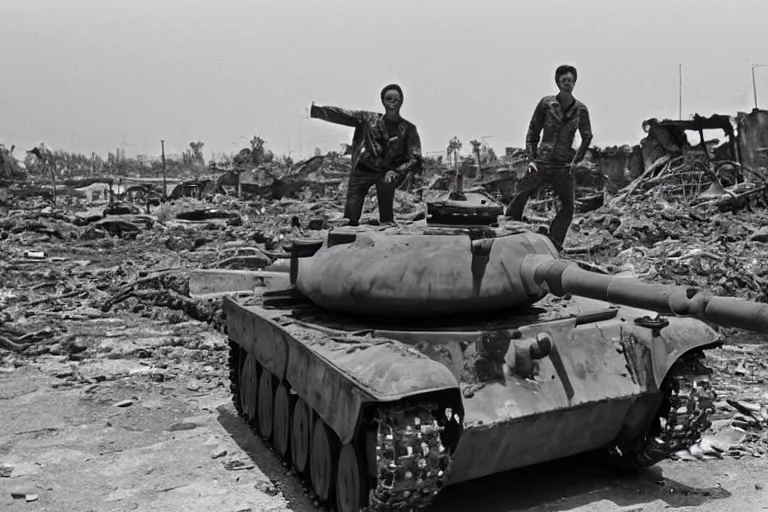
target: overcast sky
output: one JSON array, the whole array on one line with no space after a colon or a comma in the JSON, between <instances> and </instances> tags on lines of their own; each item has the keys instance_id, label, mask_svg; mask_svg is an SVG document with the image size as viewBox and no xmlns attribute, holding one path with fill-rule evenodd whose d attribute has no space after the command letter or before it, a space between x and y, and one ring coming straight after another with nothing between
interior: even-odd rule
<instances>
[{"instance_id":1,"label":"overcast sky","mask_svg":"<svg viewBox=\"0 0 768 512\"><path fill-rule=\"evenodd\" d=\"M754 108L750 63L768 63L765 23L768 19L768 2L693 0L564 0L514 1L398 0L275 0L0 0L0 142L26 149L42 141L55 148L105 155L119 146L129 155L160 153L160 139L166 139L166 152L180 152L193 140L203 140L206 159L214 152L236 152L252 136L259 133L275 153L311 155L315 147L333 151L351 139L352 130L315 120L301 120L301 111L311 103L380 111L379 90L390 81L402 84L406 95L402 115L417 125L425 151L443 151L450 136L457 135L464 141L484 136L498 152L507 146L522 147L529 117L541 96L555 92L554 69L563 62L575 65L580 73L574 94L591 109L595 146L635 143L642 137L641 122L649 117L678 117L678 64L683 63L683 115L738 112ZM768 67L756 69L758 98L768 108Z\"/></svg>"}]
</instances>

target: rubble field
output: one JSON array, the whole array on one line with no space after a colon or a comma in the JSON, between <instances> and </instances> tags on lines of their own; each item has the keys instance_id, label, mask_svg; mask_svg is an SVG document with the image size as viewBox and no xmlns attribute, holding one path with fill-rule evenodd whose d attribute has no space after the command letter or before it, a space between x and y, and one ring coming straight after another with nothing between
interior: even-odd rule
<instances>
[{"instance_id":1,"label":"rubble field","mask_svg":"<svg viewBox=\"0 0 768 512\"><path fill-rule=\"evenodd\" d=\"M254 269L285 265L291 241L300 236L321 236L341 221L344 196L323 191L297 199L240 199L220 194L207 201L185 197L144 210L128 204L52 208L48 202L33 198L7 203L0 215L0 395L3 411L0 451L0 510L295 510L314 510L314 504L257 440L235 441L248 438L228 404L227 341L213 327L218 306L216 299L198 300L190 295L188 270L207 268ZM666 160L625 187L597 209L576 215L566 243L566 257L588 261L609 271L630 273L650 282L696 286L723 295L768 302L768 216L759 184L741 184L731 190L701 189L694 197L681 197L674 179L657 179L685 172ZM768 350L762 336L724 329L725 347L707 352L719 399L713 425L701 444L661 465L665 472L681 473L680 467L713 464L752 468L750 475L765 473L760 461L768 454ZM679 507L721 497L716 490L698 494L679 483L645 473L642 486L651 501L677 491ZM423 196L398 189L395 205L398 223L407 225L424 209ZM533 201L526 212L530 223L545 225L554 213L548 201ZM364 211L369 220L378 218L373 191ZM451 510L457 506L441 498L434 509ZM765 481L749 482L748 488L758 493ZM609 486L614 477L602 476ZM167 454L158 459L152 450Z\"/></svg>"}]
</instances>

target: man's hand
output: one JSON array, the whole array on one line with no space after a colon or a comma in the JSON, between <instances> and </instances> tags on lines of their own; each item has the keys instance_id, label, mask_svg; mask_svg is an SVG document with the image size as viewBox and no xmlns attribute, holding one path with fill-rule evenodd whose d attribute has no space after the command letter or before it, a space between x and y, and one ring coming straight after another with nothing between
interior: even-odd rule
<instances>
[{"instance_id":1,"label":"man's hand","mask_svg":"<svg viewBox=\"0 0 768 512\"><path fill-rule=\"evenodd\" d=\"M576 167L580 162L581 160L574 158L569 165L568 170L568 174L572 176L574 172Z\"/></svg>"},{"instance_id":2,"label":"man's hand","mask_svg":"<svg viewBox=\"0 0 768 512\"><path fill-rule=\"evenodd\" d=\"M527 174L532 174L537 172L538 170L537 165L534 161L530 161L528 165L526 171Z\"/></svg>"},{"instance_id":3,"label":"man's hand","mask_svg":"<svg viewBox=\"0 0 768 512\"><path fill-rule=\"evenodd\" d=\"M387 171L384 179L386 183L392 183L396 180L398 176L397 172L393 171Z\"/></svg>"}]
</instances>

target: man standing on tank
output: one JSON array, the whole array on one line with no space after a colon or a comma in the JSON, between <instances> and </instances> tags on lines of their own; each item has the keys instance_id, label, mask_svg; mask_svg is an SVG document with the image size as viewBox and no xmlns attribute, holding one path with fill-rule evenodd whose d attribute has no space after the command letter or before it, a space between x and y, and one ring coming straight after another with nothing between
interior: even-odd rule
<instances>
[{"instance_id":1,"label":"man standing on tank","mask_svg":"<svg viewBox=\"0 0 768 512\"><path fill-rule=\"evenodd\" d=\"M555 70L555 81L560 92L556 95L545 96L538 103L531 119L526 138L526 161L528 165L526 174L518 180L514 196L506 208L505 215L514 220L521 220L527 201L542 185L551 184L562 205L550 226L550 238L558 250L562 250L565 238L573 218L575 201L573 168L584 158L593 137L588 108L572 95L578 75L574 66L562 65ZM572 148L576 129L580 132L581 144L577 151Z\"/></svg>"},{"instance_id":2,"label":"man standing on tank","mask_svg":"<svg viewBox=\"0 0 768 512\"><path fill-rule=\"evenodd\" d=\"M398 84L389 84L382 89L380 95L385 112L383 114L374 112L345 110L337 107L327 107L316 106L313 101L310 111L310 117L355 128L351 150L351 172L348 185L344 216L352 226L358 226L365 198L372 185L376 187L380 223L385 224L394 224L394 202L395 190L405 179L409 173L417 170L421 167L422 156L420 139L416 126L399 115L403 100L403 91Z\"/></svg>"}]
</instances>

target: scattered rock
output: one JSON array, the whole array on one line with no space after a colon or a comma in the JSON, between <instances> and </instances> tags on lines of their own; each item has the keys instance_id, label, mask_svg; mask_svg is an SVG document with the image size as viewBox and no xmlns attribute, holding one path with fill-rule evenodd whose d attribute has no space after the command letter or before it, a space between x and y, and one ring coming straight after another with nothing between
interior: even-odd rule
<instances>
[{"instance_id":1,"label":"scattered rock","mask_svg":"<svg viewBox=\"0 0 768 512\"><path fill-rule=\"evenodd\" d=\"M124 408L133 405L133 400L127 399L129 400L125 400L115 403L114 405L115 407Z\"/></svg>"},{"instance_id":2,"label":"scattered rock","mask_svg":"<svg viewBox=\"0 0 768 512\"><path fill-rule=\"evenodd\" d=\"M768 226L762 226L754 233L750 236L750 240L760 242L764 242L762 243L768 242Z\"/></svg>"},{"instance_id":3,"label":"scattered rock","mask_svg":"<svg viewBox=\"0 0 768 512\"><path fill-rule=\"evenodd\" d=\"M35 501L38 499L38 495L35 490L27 489L18 489L11 492L11 497L16 500L19 499L24 499L27 501Z\"/></svg>"},{"instance_id":4,"label":"scattered rock","mask_svg":"<svg viewBox=\"0 0 768 512\"><path fill-rule=\"evenodd\" d=\"M253 487L261 492L262 492L271 496L275 496L280 493L278 489L272 482L266 481L258 481Z\"/></svg>"},{"instance_id":5,"label":"scattered rock","mask_svg":"<svg viewBox=\"0 0 768 512\"><path fill-rule=\"evenodd\" d=\"M223 463L224 468L231 471L240 470L249 470L255 468L255 465L249 460L231 460L225 461Z\"/></svg>"},{"instance_id":6,"label":"scattered rock","mask_svg":"<svg viewBox=\"0 0 768 512\"><path fill-rule=\"evenodd\" d=\"M184 423L179 423L172 425L169 429L170 432L190 430L196 429L198 425L195 423L191 423L188 422Z\"/></svg>"},{"instance_id":7,"label":"scattered rock","mask_svg":"<svg viewBox=\"0 0 768 512\"><path fill-rule=\"evenodd\" d=\"M761 408L760 405L742 401L730 400L726 400L727 403L736 409L743 414L750 415L756 412L760 412Z\"/></svg>"},{"instance_id":8,"label":"scattered rock","mask_svg":"<svg viewBox=\"0 0 768 512\"><path fill-rule=\"evenodd\" d=\"M213 459L217 459L226 455L227 454L227 450L223 448L221 448L215 450L211 452L211 458Z\"/></svg>"}]
</instances>

